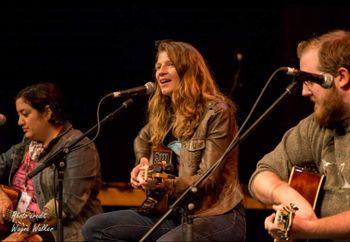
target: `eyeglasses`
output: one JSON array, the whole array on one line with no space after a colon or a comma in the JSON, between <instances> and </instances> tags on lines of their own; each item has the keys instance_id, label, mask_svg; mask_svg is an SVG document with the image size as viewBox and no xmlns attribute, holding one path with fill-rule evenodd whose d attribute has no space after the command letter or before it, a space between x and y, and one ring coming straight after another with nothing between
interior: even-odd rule
<instances>
[{"instance_id":1,"label":"eyeglasses","mask_svg":"<svg viewBox=\"0 0 350 242\"><path fill-rule=\"evenodd\" d=\"M303 81L304 84L309 88L313 86L314 84L314 82L310 81Z\"/></svg>"}]
</instances>

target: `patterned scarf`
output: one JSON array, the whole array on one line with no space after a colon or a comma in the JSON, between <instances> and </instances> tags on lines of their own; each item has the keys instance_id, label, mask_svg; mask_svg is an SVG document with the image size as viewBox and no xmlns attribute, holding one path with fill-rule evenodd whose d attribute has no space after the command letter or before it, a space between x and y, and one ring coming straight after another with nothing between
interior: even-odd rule
<instances>
[{"instance_id":1,"label":"patterned scarf","mask_svg":"<svg viewBox=\"0 0 350 242\"><path fill-rule=\"evenodd\" d=\"M39 157L42 153L44 151L44 147L42 143L35 141L31 141L31 143L29 145L29 152L31 160L37 161Z\"/></svg>"}]
</instances>

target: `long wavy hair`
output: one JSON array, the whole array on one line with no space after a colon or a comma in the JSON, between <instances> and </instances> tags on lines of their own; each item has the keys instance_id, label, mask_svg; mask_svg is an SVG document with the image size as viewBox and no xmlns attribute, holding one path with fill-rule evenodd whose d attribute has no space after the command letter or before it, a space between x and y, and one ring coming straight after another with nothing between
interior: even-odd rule
<instances>
[{"instance_id":1,"label":"long wavy hair","mask_svg":"<svg viewBox=\"0 0 350 242\"><path fill-rule=\"evenodd\" d=\"M203 57L198 50L188 43L168 40L156 41L156 50L157 48L156 61L161 52L166 52L169 58L173 63L180 78L180 85L178 89L172 93L171 97L163 95L158 84L154 93L150 98L148 105L148 121L151 133L151 141L153 145L157 145L161 144L167 133L171 130L173 135L179 139L185 139L191 137L198 126L205 110L206 103L213 100L226 102L230 105L235 113L236 109L232 101L222 94L213 78L207 65Z\"/></svg>"}]
</instances>

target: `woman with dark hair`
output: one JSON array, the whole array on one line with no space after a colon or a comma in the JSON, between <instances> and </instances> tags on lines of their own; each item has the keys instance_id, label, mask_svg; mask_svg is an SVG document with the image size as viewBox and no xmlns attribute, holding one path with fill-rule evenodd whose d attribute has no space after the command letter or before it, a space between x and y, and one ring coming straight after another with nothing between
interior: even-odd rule
<instances>
[{"instance_id":1,"label":"woman with dark hair","mask_svg":"<svg viewBox=\"0 0 350 242\"><path fill-rule=\"evenodd\" d=\"M157 45L157 51L155 67L156 90L149 100L148 107L148 122L140 131L134 142L134 148L136 159L136 166L131 172L131 185L136 188L143 188L147 194L147 198L141 207L137 210L132 209L115 211L94 216L89 219L83 228L83 234L86 241L138 241L157 222L162 212L158 209L164 200L172 201L182 195L187 188L201 177L223 154L237 132L235 113L236 109L234 104L221 93L216 83L212 77L203 57L193 46L187 43L174 41L159 41ZM196 206L191 233L184 236L191 237L193 241L244 241L246 228L244 209L242 205L243 195L240 186L238 171L237 149L235 149L213 173L198 187L198 191L193 197L193 202ZM161 225L148 237L149 241L183 241L183 228L181 224L181 209L178 209L165 219ZM163 179L155 178L159 175L166 175Z\"/></svg>"},{"instance_id":2,"label":"woman with dark hair","mask_svg":"<svg viewBox=\"0 0 350 242\"><path fill-rule=\"evenodd\" d=\"M55 165L50 166L44 169L32 178L28 178L28 174L49 157L70 142L82 135L80 131L73 128L68 119L65 111L63 95L57 87L51 83L40 83L26 87L19 92L15 99L16 108L18 115L18 125L22 128L24 135L22 142L13 146L7 151L0 155L0 182L8 186L1 186L0 193L0 223L5 229L8 211L15 211L10 220L14 223L7 227L7 233L3 234L4 241L55 241L57 237L57 227L58 185L57 171ZM103 211L100 202L97 198L101 181L99 156L95 146L88 138L84 138L80 144L82 148L73 149L64 157L66 164L63 181L63 241L83 241L80 229L87 218ZM17 203L12 202L10 194L19 190ZM39 218L44 221L33 222L32 218Z\"/></svg>"}]
</instances>

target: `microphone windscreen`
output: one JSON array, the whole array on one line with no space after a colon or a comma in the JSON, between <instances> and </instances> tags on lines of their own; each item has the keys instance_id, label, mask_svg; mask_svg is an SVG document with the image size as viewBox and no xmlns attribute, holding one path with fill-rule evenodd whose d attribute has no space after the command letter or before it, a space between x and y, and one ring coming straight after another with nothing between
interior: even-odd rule
<instances>
[{"instance_id":1,"label":"microphone windscreen","mask_svg":"<svg viewBox=\"0 0 350 242\"><path fill-rule=\"evenodd\" d=\"M6 123L6 119L5 115L1 114L0 115L0 126L4 125Z\"/></svg>"}]
</instances>

